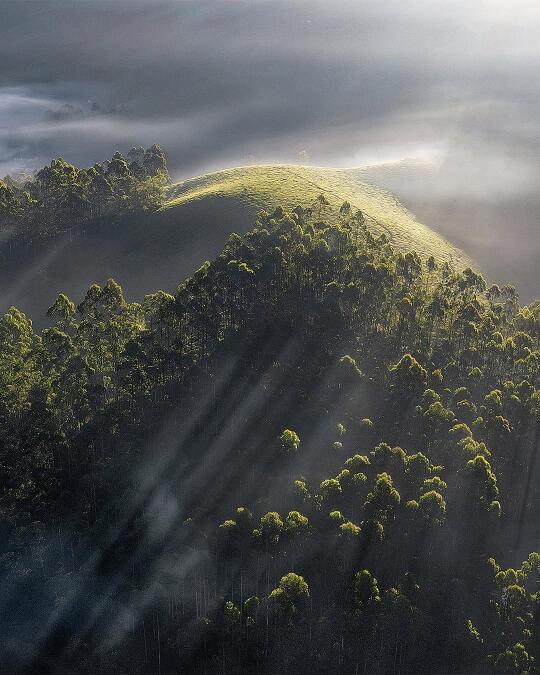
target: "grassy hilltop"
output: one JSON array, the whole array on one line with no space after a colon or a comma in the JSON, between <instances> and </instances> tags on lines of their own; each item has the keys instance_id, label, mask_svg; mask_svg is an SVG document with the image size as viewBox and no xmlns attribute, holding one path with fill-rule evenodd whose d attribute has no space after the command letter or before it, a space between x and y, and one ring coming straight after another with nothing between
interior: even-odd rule
<instances>
[{"instance_id":1,"label":"grassy hilltop","mask_svg":"<svg viewBox=\"0 0 540 675\"><path fill-rule=\"evenodd\" d=\"M291 208L298 204L304 207L312 203L318 195L324 194L332 206L337 207L347 200L355 208L361 209L371 230L376 234L385 234L395 247L406 251L415 250L426 257L432 255L441 261L446 261L455 268L463 268L471 264L470 259L462 252L428 227L420 222L391 194L362 180L363 174L361 170L314 167L291 165L263 165L232 168L183 181L172 186L162 211L181 216L182 208L191 205L208 203L210 209L215 200L227 202L232 208L236 207L242 216L249 215L250 221L260 209L270 209L278 205Z\"/></svg>"}]
</instances>

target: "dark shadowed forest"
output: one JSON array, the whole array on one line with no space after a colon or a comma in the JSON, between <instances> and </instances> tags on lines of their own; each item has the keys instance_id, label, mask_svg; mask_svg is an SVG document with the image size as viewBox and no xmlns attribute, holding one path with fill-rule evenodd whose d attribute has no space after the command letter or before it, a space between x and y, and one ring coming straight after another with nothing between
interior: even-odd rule
<instances>
[{"instance_id":1,"label":"dark shadowed forest","mask_svg":"<svg viewBox=\"0 0 540 675\"><path fill-rule=\"evenodd\" d=\"M431 256L395 249L384 235L373 235L362 212L345 202L337 212L322 195L309 207L261 212L246 235L231 234L221 253L179 284L174 294L158 290L130 303L114 278L92 285L82 297L52 296L43 330L34 330L31 318L13 306L0 321L0 673L123 673L127 674L344 673L353 675L540 674L540 301L521 307L514 287L489 284L474 269L457 270ZM169 176L163 152L157 146L83 170L58 159L32 177L0 182L2 257L58 236L73 227L101 227L127 215L140 218L158 208Z\"/></svg>"}]
</instances>

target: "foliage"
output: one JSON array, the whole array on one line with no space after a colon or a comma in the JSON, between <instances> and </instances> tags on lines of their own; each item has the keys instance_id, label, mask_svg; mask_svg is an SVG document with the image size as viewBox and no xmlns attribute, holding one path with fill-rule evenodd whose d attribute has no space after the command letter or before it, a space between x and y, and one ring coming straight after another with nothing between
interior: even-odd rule
<instances>
[{"instance_id":1,"label":"foliage","mask_svg":"<svg viewBox=\"0 0 540 675\"><path fill-rule=\"evenodd\" d=\"M96 164L89 168L80 168L60 158L53 161L20 184L8 177L0 181L0 231L3 243L9 240L11 245L36 244L62 233L106 220L110 224L121 216L158 208L162 202L164 188L169 179L166 158L159 146L155 145L147 149L133 149L126 158L117 151L109 161Z\"/></svg>"},{"instance_id":2,"label":"foliage","mask_svg":"<svg viewBox=\"0 0 540 675\"><path fill-rule=\"evenodd\" d=\"M115 280L91 286L78 305L62 293L49 308L50 326L36 334L29 318L13 307L0 321L0 570L16 601L2 599L2 611L11 618L1 665L9 671L106 672L263 672L538 673L540 553L528 553L540 536L540 467L536 459L540 413L540 304L520 308L513 288L489 288L477 273L395 251L386 237L371 232L369 221L346 205L337 214L326 198L306 207L262 213L247 236L232 235L221 254L181 283L174 295L160 292L130 303ZM76 208L71 188L79 170L56 163L35 180L58 189L54 209ZM133 186L131 174L163 170L157 152L146 168L116 157L100 171L113 173L128 195ZM25 205L3 188L0 198L14 219Z\"/></svg>"}]
</instances>

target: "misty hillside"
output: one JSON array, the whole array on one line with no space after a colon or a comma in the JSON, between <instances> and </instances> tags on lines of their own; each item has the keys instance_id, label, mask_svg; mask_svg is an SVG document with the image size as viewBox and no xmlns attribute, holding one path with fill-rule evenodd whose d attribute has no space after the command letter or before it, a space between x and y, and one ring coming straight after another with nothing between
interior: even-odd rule
<instances>
[{"instance_id":1,"label":"misty hillside","mask_svg":"<svg viewBox=\"0 0 540 675\"><path fill-rule=\"evenodd\" d=\"M489 284L470 267L461 270L447 264L454 250L434 236L440 256L403 249L400 240L425 242L420 226L386 194L352 182L344 172L277 167L234 170L177 185L161 209L168 178L163 154L157 146L83 170L58 160L22 187L7 182L1 186L3 230L13 249L51 247L79 286L84 284L99 242L117 241L116 257L94 259L95 271L122 259L119 232L135 232L147 248L132 252L138 280L170 277L174 295L160 288L129 300L114 278L78 293L66 288L57 297L46 283L49 327L42 329L15 306L0 319L0 611L1 673L176 675L341 673L345 675L538 675L540 660L540 470L538 459L540 407L540 302L520 307L515 288ZM180 276L172 243L186 241L204 257L208 227L221 249L191 275ZM338 183L345 198L360 194L359 204L336 199ZM266 204L268 208L249 225L243 218ZM69 247L80 239L80 268ZM394 227L394 245L381 229Z\"/></svg>"},{"instance_id":2,"label":"misty hillside","mask_svg":"<svg viewBox=\"0 0 540 675\"><path fill-rule=\"evenodd\" d=\"M417 251L424 259L432 255L460 270L471 264L466 255L416 219L391 194L359 180L354 170L269 165L234 168L180 182L171 186L163 185L164 195L159 200L154 193L142 212L133 197L140 201L140 192L127 194L129 207L83 220L77 210L66 213L64 228L51 227L52 235L21 245L17 233L2 237L2 265L0 269L1 307L4 311L11 305L16 305L40 321L52 296L62 292L79 295L93 282L100 282L111 276L121 281L127 297L135 299L157 288L173 291L179 279L195 270L206 260L218 254L232 231L242 234L249 228L260 210L272 210L278 205L291 209L298 205L306 207L314 204L319 195L324 195L329 204L322 206L321 217L338 209L344 201L349 202L353 210L360 209L374 234L383 234L401 251ZM97 183L102 174L88 178L84 170L65 163L60 179L58 166L42 178L51 182L51 172L63 191L71 180L76 184ZM117 168L118 176L111 174L111 165L105 168L106 180L122 185L121 171L134 167L134 181L141 181L134 156L127 158L127 169ZM38 198L45 192L45 204L59 201L48 188L39 187ZM42 216L37 212L35 230L42 229ZM156 169L167 171L160 155ZM116 160L121 166L122 157L117 152ZM157 159L146 160L149 167Z\"/></svg>"},{"instance_id":3,"label":"misty hillside","mask_svg":"<svg viewBox=\"0 0 540 675\"><path fill-rule=\"evenodd\" d=\"M359 180L384 189L392 193L423 222L429 223L432 228L466 251L489 278L504 280L519 289L520 297L527 301L536 297L538 286L538 258L540 254L538 231L540 197L536 191L525 199L513 193L510 187L513 174L505 164L500 173L501 184L490 189L486 188L485 181L495 180L492 171L496 171L487 158L477 155L470 148L453 149L451 154L437 160L421 159L409 159L360 167L352 171ZM476 161L485 163L485 167L472 168L470 164L471 155Z\"/></svg>"},{"instance_id":4,"label":"misty hillside","mask_svg":"<svg viewBox=\"0 0 540 675\"><path fill-rule=\"evenodd\" d=\"M540 52L540 4L525 0L493 2L356 2L352 0L0 0L0 675L540 675Z\"/></svg>"}]
</instances>

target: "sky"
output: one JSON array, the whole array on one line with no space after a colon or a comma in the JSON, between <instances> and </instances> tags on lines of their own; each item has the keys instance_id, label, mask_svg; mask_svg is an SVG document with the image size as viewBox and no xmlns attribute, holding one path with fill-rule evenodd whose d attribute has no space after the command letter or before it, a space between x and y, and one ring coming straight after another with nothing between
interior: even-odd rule
<instances>
[{"instance_id":1,"label":"sky","mask_svg":"<svg viewBox=\"0 0 540 675\"><path fill-rule=\"evenodd\" d=\"M167 151L173 176L180 178L234 165L258 162L298 162L332 166L352 166L408 160L405 176L388 184L419 217L472 254L490 277L516 283L525 298L533 296L540 280L536 264L540 250L540 199L537 195L540 173L540 6L525 0L412 0L408 1L317 0L0 0L0 175L40 167L58 155L84 166L136 145L160 144Z\"/></svg>"}]
</instances>

